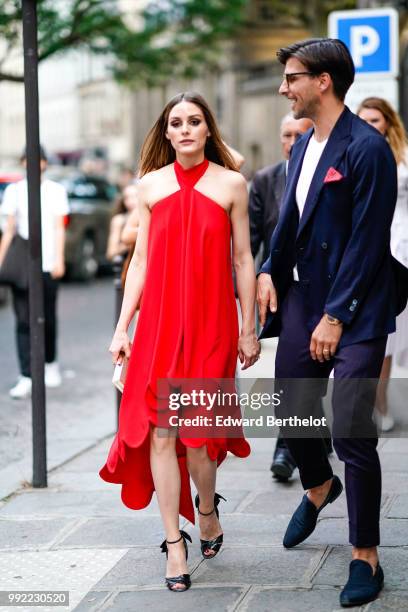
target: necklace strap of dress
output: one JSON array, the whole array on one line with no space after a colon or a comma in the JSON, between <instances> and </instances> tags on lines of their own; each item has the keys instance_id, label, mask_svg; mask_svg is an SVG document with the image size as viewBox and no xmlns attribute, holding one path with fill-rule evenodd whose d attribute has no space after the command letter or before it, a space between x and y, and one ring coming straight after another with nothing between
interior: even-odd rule
<instances>
[{"instance_id":1,"label":"necklace strap of dress","mask_svg":"<svg viewBox=\"0 0 408 612\"><path fill-rule=\"evenodd\" d=\"M175 159L174 166L174 170L180 187L189 187L193 188L195 185L205 173L209 165L209 161L205 158L202 162L190 168L185 168Z\"/></svg>"}]
</instances>

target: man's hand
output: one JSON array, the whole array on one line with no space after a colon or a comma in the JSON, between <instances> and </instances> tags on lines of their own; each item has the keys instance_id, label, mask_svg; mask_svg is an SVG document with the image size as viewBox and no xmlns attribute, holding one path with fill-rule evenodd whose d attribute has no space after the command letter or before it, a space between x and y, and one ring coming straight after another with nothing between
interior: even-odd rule
<instances>
[{"instance_id":1,"label":"man's hand","mask_svg":"<svg viewBox=\"0 0 408 612\"><path fill-rule=\"evenodd\" d=\"M310 351L312 359L320 362L329 361L334 356L343 331L343 326L341 323L337 325L332 325L328 323L325 314L313 332L310 345Z\"/></svg>"},{"instance_id":2,"label":"man's hand","mask_svg":"<svg viewBox=\"0 0 408 612\"><path fill-rule=\"evenodd\" d=\"M65 273L65 266L64 262L57 262L51 272L51 275L53 279L59 279L63 277Z\"/></svg>"},{"instance_id":3,"label":"man's hand","mask_svg":"<svg viewBox=\"0 0 408 612\"><path fill-rule=\"evenodd\" d=\"M277 309L277 294L270 275L266 273L262 273L258 276L257 287L257 299L260 323L263 327L265 325L268 307L273 314Z\"/></svg>"}]
</instances>

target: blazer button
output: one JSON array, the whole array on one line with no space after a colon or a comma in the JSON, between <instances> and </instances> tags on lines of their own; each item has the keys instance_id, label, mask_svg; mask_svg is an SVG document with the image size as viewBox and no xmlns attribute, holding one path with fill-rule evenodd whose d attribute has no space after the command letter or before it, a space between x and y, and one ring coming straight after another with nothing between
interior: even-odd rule
<instances>
[{"instance_id":1,"label":"blazer button","mask_svg":"<svg viewBox=\"0 0 408 612\"><path fill-rule=\"evenodd\" d=\"M326 250L328 248L328 244L325 242L324 241L321 245L322 249Z\"/></svg>"}]
</instances>

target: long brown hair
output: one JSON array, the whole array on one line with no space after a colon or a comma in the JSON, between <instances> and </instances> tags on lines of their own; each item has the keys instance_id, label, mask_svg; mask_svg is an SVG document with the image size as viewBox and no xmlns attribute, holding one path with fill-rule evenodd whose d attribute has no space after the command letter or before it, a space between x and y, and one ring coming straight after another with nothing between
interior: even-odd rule
<instances>
[{"instance_id":1,"label":"long brown hair","mask_svg":"<svg viewBox=\"0 0 408 612\"><path fill-rule=\"evenodd\" d=\"M183 101L190 102L198 106L203 113L207 125L209 129L210 135L207 140L204 153L207 159L227 168L232 170L239 171L232 157L222 139L213 114L204 98L200 94L193 92L183 92L178 94L168 102L157 120L149 132L142 146L139 169L139 176L141 177L149 172L163 167L175 161L176 157L175 151L170 142L165 135L167 130L169 115L173 107Z\"/></svg>"},{"instance_id":2,"label":"long brown hair","mask_svg":"<svg viewBox=\"0 0 408 612\"><path fill-rule=\"evenodd\" d=\"M393 152L397 164L403 161L408 161L406 158L406 150L408 142L404 126L398 114L388 102L384 99L376 97L368 97L362 101L357 111L358 115L362 109L373 109L379 111L383 116L387 123L387 127L385 136Z\"/></svg>"},{"instance_id":3,"label":"long brown hair","mask_svg":"<svg viewBox=\"0 0 408 612\"><path fill-rule=\"evenodd\" d=\"M121 193L117 195L112 208L111 215L112 217L118 214L123 214L128 212L126 207L125 204L125 200L123 192L121 192Z\"/></svg>"}]
</instances>

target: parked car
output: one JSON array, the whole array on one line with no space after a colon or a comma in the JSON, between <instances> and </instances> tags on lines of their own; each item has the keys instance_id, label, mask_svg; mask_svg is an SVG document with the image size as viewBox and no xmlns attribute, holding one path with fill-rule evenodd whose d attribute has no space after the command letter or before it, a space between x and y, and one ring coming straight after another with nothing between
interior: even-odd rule
<instances>
[{"instance_id":1,"label":"parked car","mask_svg":"<svg viewBox=\"0 0 408 612\"><path fill-rule=\"evenodd\" d=\"M104 178L88 175L75 171L64 172L64 168L57 168L47 171L48 177L64 185L68 193L70 213L65 218L66 231L66 245L65 254L68 277L77 280L89 280L95 277L100 267L111 266L106 258L106 251L113 203L117 189Z\"/></svg>"}]
</instances>

